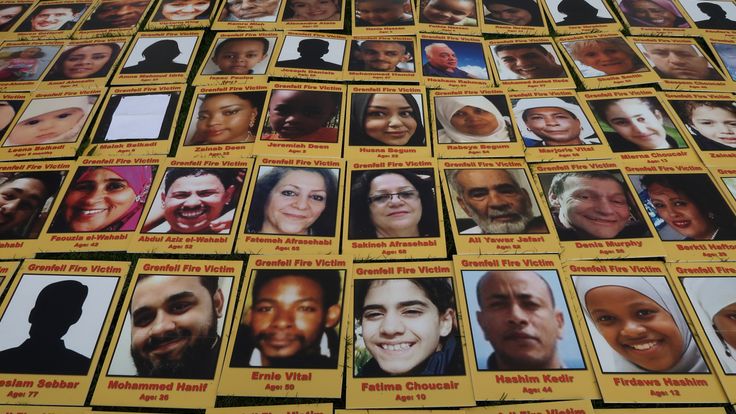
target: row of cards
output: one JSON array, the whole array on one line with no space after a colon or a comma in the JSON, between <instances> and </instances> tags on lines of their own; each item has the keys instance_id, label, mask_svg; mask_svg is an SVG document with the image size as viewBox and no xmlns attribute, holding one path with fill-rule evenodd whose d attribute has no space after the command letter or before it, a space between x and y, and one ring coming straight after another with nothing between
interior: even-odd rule
<instances>
[{"instance_id":1,"label":"row of cards","mask_svg":"<svg viewBox=\"0 0 736 414\"><path fill-rule=\"evenodd\" d=\"M243 262L139 259L121 308L116 308L130 263L27 260L13 279L18 262L4 262L0 279L10 285L0 316L0 380L3 404L83 405L99 360L104 360L92 399L92 405L155 407L212 408L216 395L341 398L345 375L347 408L464 407L479 401L518 400L602 399L609 403L723 403L736 401L736 323L736 268L731 264L665 264L654 261L577 261L562 263L556 255L496 256L455 256L453 261L371 263L353 263L348 256L250 256L239 296ZM122 309L107 349L103 349L116 310Z\"/></svg>"},{"instance_id":2,"label":"row of cards","mask_svg":"<svg viewBox=\"0 0 736 414\"><path fill-rule=\"evenodd\" d=\"M736 217L735 213L736 171L731 165L709 169L698 163L645 164L602 161L537 164L529 168L524 161L512 159L369 161L348 161L347 170L342 160L267 156L256 159L208 160L143 157L82 157L78 162L68 161L3 164L0 258L32 257L37 252L99 251L220 254L235 252L253 254L305 253L334 254L340 252L362 259L448 258L444 223L449 222L458 254L560 253L563 259L617 259L635 257L666 257L668 261L723 261L736 259ZM440 187L441 178L448 220L444 219Z\"/></svg>"}]
</instances>

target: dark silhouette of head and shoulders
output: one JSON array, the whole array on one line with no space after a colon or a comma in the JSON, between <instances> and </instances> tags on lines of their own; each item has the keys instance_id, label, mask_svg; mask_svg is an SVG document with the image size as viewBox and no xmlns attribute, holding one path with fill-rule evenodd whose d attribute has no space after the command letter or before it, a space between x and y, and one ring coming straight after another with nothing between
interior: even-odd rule
<instances>
[{"instance_id":1,"label":"dark silhouette of head and shoulders","mask_svg":"<svg viewBox=\"0 0 736 414\"><path fill-rule=\"evenodd\" d=\"M558 11L566 15L564 19L556 24L559 26L614 23L612 18L601 17L597 16L599 10L585 0L562 0L557 7Z\"/></svg>"},{"instance_id":2,"label":"dark silhouette of head and shoulders","mask_svg":"<svg viewBox=\"0 0 736 414\"><path fill-rule=\"evenodd\" d=\"M173 61L181 54L181 52L176 41L172 39L163 39L151 44L143 50L142 55L144 59L140 61L135 65L123 68L120 73L125 74L160 73L172 73L185 72L187 68L186 64L177 63Z\"/></svg>"},{"instance_id":3,"label":"dark silhouette of head and shoulders","mask_svg":"<svg viewBox=\"0 0 736 414\"><path fill-rule=\"evenodd\" d=\"M730 29L728 30L736 29L736 21L732 20L727 17L727 12L718 4L707 2L699 2L697 5L698 9L703 13L709 16L709 18L705 20L695 22L698 27L704 29Z\"/></svg>"},{"instance_id":4,"label":"dark silhouette of head and shoulders","mask_svg":"<svg viewBox=\"0 0 736 414\"><path fill-rule=\"evenodd\" d=\"M329 42L323 39L309 38L300 41L297 50L300 56L299 58L290 60L280 61L276 63L276 67L291 68L315 69L320 70L332 70L337 71L342 69L342 65L325 61L322 57L329 52Z\"/></svg>"},{"instance_id":5,"label":"dark silhouette of head and shoulders","mask_svg":"<svg viewBox=\"0 0 736 414\"><path fill-rule=\"evenodd\" d=\"M0 351L0 373L86 375L90 365L90 358L67 348L61 338L65 336L71 326L78 322L82 314L82 307L88 294L89 288L80 282L72 280L67 280L49 284L40 291L33 309L29 312L28 320L31 325L28 338L20 346Z\"/></svg>"}]
</instances>

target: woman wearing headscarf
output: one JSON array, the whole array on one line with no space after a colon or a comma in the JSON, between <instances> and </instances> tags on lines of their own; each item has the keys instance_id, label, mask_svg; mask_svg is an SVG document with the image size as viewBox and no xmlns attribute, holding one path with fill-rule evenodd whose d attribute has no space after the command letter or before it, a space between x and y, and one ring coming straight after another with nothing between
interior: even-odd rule
<instances>
[{"instance_id":1,"label":"woman wearing headscarf","mask_svg":"<svg viewBox=\"0 0 736 414\"><path fill-rule=\"evenodd\" d=\"M424 126L419 105L412 94L383 94L361 93L352 95L350 141L350 146L422 146L426 144Z\"/></svg>"},{"instance_id":2,"label":"woman wearing headscarf","mask_svg":"<svg viewBox=\"0 0 736 414\"><path fill-rule=\"evenodd\" d=\"M685 279L686 290L691 286L694 293L696 311L702 322L702 326L725 373L730 374L736 373L736 320L733 316L736 312L736 277L710 277L709 278Z\"/></svg>"},{"instance_id":3,"label":"woman wearing headscarf","mask_svg":"<svg viewBox=\"0 0 736 414\"><path fill-rule=\"evenodd\" d=\"M442 127L438 132L438 143L474 143L507 142L514 140L509 134L510 124L508 117L502 115L493 103L482 96L450 96L446 97L436 97L435 102L435 115Z\"/></svg>"},{"instance_id":4,"label":"woman wearing headscarf","mask_svg":"<svg viewBox=\"0 0 736 414\"><path fill-rule=\"evenodd\" d=\"M688 28L690 26L675 5L669 0L622 0L619 5L622 11L627 18L631 26L640 27L651 27Z\"/></svg>"},{"instance_id":5,"label":"woman wearing headscarf","mask_svg":"<svg viewBox=\"0 0 736 414\"><path fill-rule=\"evenodd\" d=\"M542 26L543 24L539 6L534 0L483 0L484 7L489 13L484 16L485 22L489 24L499 24L519 26Z\"/></svg>"},{"instance_id":6,"label":"woman wearing headscarf","mask_svg":"<svg viewBox=\"0 0 736 414\"><path fill-rule=\"evenodd\" d=\"M610 359L600 358L602 372L614 372L637 373L647 372L670 373L685 373L708 372L706 364L675 298L664 277L588 276L575 276L573 280L589 328L598 332L605 342L593 336L597 353L601 356L610 355Z\"/></svg>"}]
</instances>

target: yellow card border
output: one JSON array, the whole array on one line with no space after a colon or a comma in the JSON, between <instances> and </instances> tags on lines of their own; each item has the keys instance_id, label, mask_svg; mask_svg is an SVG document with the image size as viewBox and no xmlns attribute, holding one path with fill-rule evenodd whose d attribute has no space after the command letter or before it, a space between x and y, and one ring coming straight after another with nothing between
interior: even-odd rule
<instances>
[{"instance_id":1,"label":"yellow card border","mask_svg":"<svg viewBox=\"0 0 736 414\"><path fill-rule=\"evenodd\" d=\"M351 41L351 36L347 35L335 34L320 32L312 32L293 31L284 33L278 45L278 50L274 48L273 54L274 58L270 62L267 72L270 76L292 78L308 80L322 80L326 79L339 81L345 79L349 57L347 52ZM288 37L300 37L306 39L314 39L343 41L342 55L340 60L341 64L341 70L336 70L305 68L299 68L283 67L279 66L279 58L284 50Z\"/></svg>"},{"instance_id":2,"label":"yellow card border","mask_svg":"<svg viewBox=\"0 0 736 414\"><path fill-rule=\"evenodd\" d=\"M24 92L33 91L37 89L41 83L43 79L51 69L51 62L56 59L67 42L66 40L37 40L33 41L23 40L17 40L13 41L5 41L2 45L2 49L12 47L27 47L50 46L59 46L49 63L39 75L36 80L23 80L4 82L0 82L0 92Z\"/></svg>"},{"instance_id":3,"label":"yellow card border","mask_svg":"<svg viewBox=\"0 0 736 414\"><path fill-rule=\"evenodd\" d=\"M101 5L108 1L100 0L95 5L79 27L72 35L72 39L85 39L101 37L116 36L124 36L129 38L136 34L136 33L155 2L155 0L149 0L148 4L145 9L141 14L138 20L134 25L120 28L84 29L83 28L84 23L90 19Z\"/></svg>"},{"instance_id":4,"label":"yellow card border","mask_svg":"<svg viewBox=\"0 0 736 414\"><path fill-rule=\"evenodd\" d=\"M396 82L419 83L421 80L421 66L418 66L417 57L421 57L421 52L419 49L416 37L411 36L384 35L380 36L352 36L348 49L346 53L348 57L345 70L345 80L351 80L375 82ZM412 47L411 51L414 68L413 72L393 71L395 72L386 72L363 70L350 70L350 58L355 50L360 46L356 43L364 41L395 42L411 43Z\"/></svg>"},{"instance_id":5,"label":"yellow card border","mask_svg":"<svg viewBox=\"0 0 736 414\"><path fill-rule=\"evenodd\" d=\"M72 35L80 26L82 22L86 21L91 12L94 7L97 0L44 0L34 4L19 22L21 23L13 27L13 31L18 40L61 39L70 39ZM21 25L33 12L36 8L57 5L69 5L71 4L86 4L85 9L71 28L64 30L36 31L18 31Z\"/></svg>"},{"instance_id":6,"label":"yellow card border","mask_svg":"<svg viewBox=\"0 0 736 414\"><path fill-rule=\"evenodd\" d=\"M552 37L526 37L524 38L509 38L489 40L484 41L486 48L489 66L492 69L495 82L509 91L525 90L554 89L575 89L576 85L569 69L566 64L559 46ZM511 79L505 80L501 79L500 69L494 56L494 46L505 45L515 45L518 44L550 45L553 50L556 59L562 67L566 75L565 77L554 78L526 79Z\"/></svg>"},{"instance_id":7,"label":"yellow card border","mask_svg":"<svg viewBox=\"0 0 736 414\"><path fill-rule=\"evenodd\" d=\"M494 76L488 62L489 58L485 42L482 37L470 36L440 35L442 34L417 33L417 42L419 54L415 58L416 71L420 74L422 83L429 88L455 89L460 88L490 88L494 86ZM423 69L424 63L424 42L430 42L434 43L443 42L458 42L472 44L478 44L478 46L483 53L487 78L486 79L457 78L425 75Z\"/></svg>"},{"instance_id":8,"label":"yellow card border","mask_svg":"<svg viewBox=\"0 0 736 414\"><path fill-rule=\"evenodd\" d=\"M410 8L411 6L412 23L407 25L385 26L357 26L356 21L357 18L355 0L349 0L351 3L351 27L353 36L363 36L386 35L390 36L399 35L414 35L418 32L417 25L418 17L415 2L411 1L409 3Z\"/></svg>"},{"instance_id":9,"label":"yellow card border","mask_svg":"<svg viewBox=\"0 0 736 414\"><path fill-rule=\"evenodd\" d=\"M205 58L197 70L196 75L192 83L195 86L207 85L220 86L231 86L243 84L251 85L255 83L261 83L266 84L270 73L268 69L275 59L274 52L280 50L283 37L283 32L277 31L271 31L267 32L218 32L210 45ZM268 40L273 39L273 43L269 42L270 52L264 59L266 62L266 68L263 74L241 75L230 75L204 74L203 71L206 66L213 57L215 49L220 42L226 39L248 39L251 38L265 38Z\"/></svg>"}]
</instances>

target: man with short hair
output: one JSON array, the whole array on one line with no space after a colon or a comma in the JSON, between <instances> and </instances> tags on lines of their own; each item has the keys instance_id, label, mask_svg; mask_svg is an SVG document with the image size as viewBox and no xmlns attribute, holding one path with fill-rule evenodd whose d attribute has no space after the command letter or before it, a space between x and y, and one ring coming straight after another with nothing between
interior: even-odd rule
<instances>
[{"instance_id":1,"label":"man with short hair","mask_svg":"<svg viewBox=\"0 0 736 414\"><path fill-rule=\"evenodd\" d=\"M496 46L494 50L499 61L509 70L523 79L566 78L566 73L562 65L556 62L554 55L538 43L527 43L525 44L509 44Z\"/></svg>"},{"instance_id":2,"label":"man with short hair","mask_svg":"<svg viewBox=\"0 0 736 414\"><path fill-rule=\"evenodd\" d=\"M387 40L386 41L378 40L368 40L360 43L360 52L364 66L363 71L392 72L400 72L403 70L397 66L400 64L407 62L411 56L408 52L407 47L403 42Z\"/></svg>"},{"instance_id":3,"label":"man with short hair","mask_svg":"<svg viewBox=\"0 0 736 414\"><path fill-rule=\"evenodd\" d=\"M423 65L423 72L424 76L448 77L453 78L465 78L476 79L476 77L465 71L457 67L458 61L456 54L446 43L432 43L424 48L427 59L427 63Z\"/></svg>"},{"instance_id":4,"label":"man with short hair","mask_svg":"<svg viewBox=\"0 0 736 414\"><path fill-rule=\"evenodd\" d=\"M0 185L0 239L10 239L27 237L24 231L28 224L44 205L48 199L58 192L61 182L60 172L50 171L46 172L20 173L16 174Z\"/></svg>"},{"instance_id":5,"label":"man with short hair","mask_svg":"<svg viewBox=\"0 0 736 414\"><path fill-rule=\"evenodd\" d=\"M713 68L705 57L697 49L694 45L682 44L643 43L644 54L652 63L655 71L660 77L668 79L716 80L723 80L720 74Z\"/></svg>"},{"instance_id":6,"label":"man with short hair","mask_svg":"<svg viewBox=\"0 0 736 414\"><path fill-rule=\"evenodd\" d=\"M246 309L244 320L238 331L232 355L231 367L319 368L337 368L339 349L339 336L335 328L339 326L342 310L340 305L341 283L339 271L335 270L258 270L253 283L250 308Z\"/></svg>"},{"instance_id":7,"label":"man with short hair","mask_svg":"<svg viewBox=\"0 0 736 414\"><path fill-rule=\"evenodd\" d=\"M580 108L559 98L533 98L519 100L513 110L520 126L524 125L530 134L525 134L522 127L522 136L527 147L544 146L559 146L593 144L601 144L587 121L583 123L585 116Z\"/></svg>"},{"instance_id":8,"label":"man with short hair","mask_svg":"<svg viewBox=\"0 0 736 414\"><path fill-rule=\"evenodd\" d=\"M222 318L225 299L217 277L160 275L142 275L138 278L129 307L131 322L131 353L138 375L142 377L191 379L213 379L216 368L221 344L221 339L218 330L218 319Z\"/></svg>"},{"instance_id":9,"label":"man with short hair","mask_svg":"<svg viewBox=\"0 0 736 414\"><path fill-rule=\"evenodd\" d=\"M456 193L456 200L466 214L471 217L477 226L461 231L460 234L499 234L522 233L549 233L543 217L533 215L531 199L527 191L519 185L514 176L505 169L462 169L447 171L448 182Z\"/></svg>"},{"instance_id":10,"label":"man with short hair","mask_svg":"<svg viewBox=\"0 0 736 414\"><path fill-rule=\"evenodd\" d=\"M101 2L89 19L82 26L80 30L90 30L133 27L138 23L150 2L150 0L112 0Z\"/></svg>"},{"instance_id":11,"label":"man with short hair","mask_svg":"<svg viewBox=\"0 0 736 414\"><path fill-rule=\"evenodd\" d=\"M538 273L531 271L489 271L479 279L476 289L476 294L480 310L476 313L476 317L485 337L493 347L493 352L487 359L486 370L548 370L565 368L557 348L558 341L562 339L564 323L564 315L556 306L554 297L548 282Z\"/></svg>"}]
</instances>

